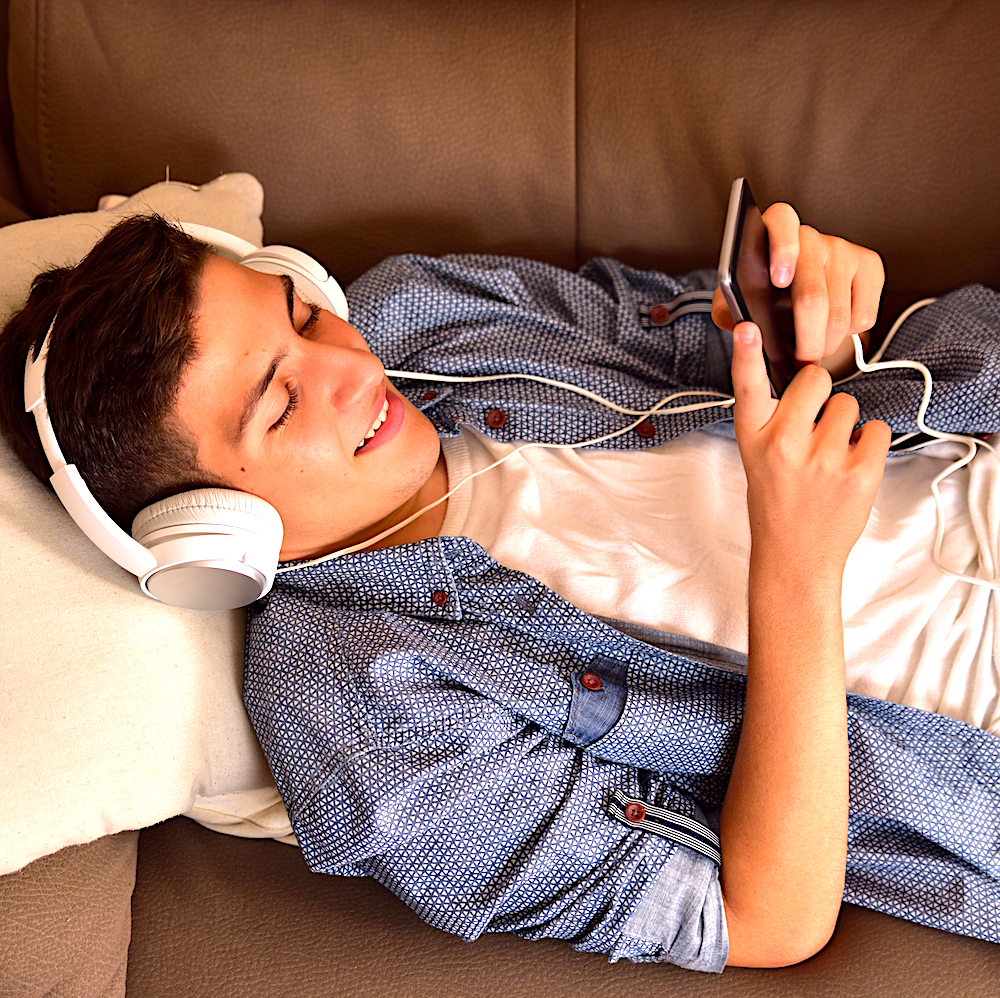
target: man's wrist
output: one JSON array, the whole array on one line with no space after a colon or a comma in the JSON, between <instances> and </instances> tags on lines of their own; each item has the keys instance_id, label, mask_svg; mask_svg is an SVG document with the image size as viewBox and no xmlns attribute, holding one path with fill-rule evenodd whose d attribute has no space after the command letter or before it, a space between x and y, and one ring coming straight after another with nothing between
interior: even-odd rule
<instances>
[{"instance_id":1,"label":"man's wrist","mask_svg":"<svg viewBox=\"0 0 1000 998\"><path fill-rule=\"evenodd\" d=\"M787 599L794 596L796 600L817 600L823 602L833 598L839 606L846 560L829 556L819 557L815 556L803 557L801 552L784 550L774 545L752 545L749 572L750 592L777 588L783 591Z\"/></svg>"}]
</instances>

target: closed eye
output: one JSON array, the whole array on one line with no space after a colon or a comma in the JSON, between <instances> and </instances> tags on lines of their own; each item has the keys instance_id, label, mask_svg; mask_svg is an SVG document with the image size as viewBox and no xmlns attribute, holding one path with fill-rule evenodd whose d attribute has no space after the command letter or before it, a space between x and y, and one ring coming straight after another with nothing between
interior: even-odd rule
<instances>
[{"instance_id":1,"label":"closed eye","mask_svg":"<svg viewBox=\"0 0 1000 998\"><path fill-rule=\"evenodd\" d=\"M321 310L320 306L308 303L305 303L310 311L310 316L298 331L301 336L303 334L316 324Z\"/></svg>"},{"instance_id":2,"label":"closed eye","mask_svg":"<svg viewBox=\"0 0 1000 998\"><path fill-rule=\"evenodd\" d=\"M286 408L278 419L269 428L269 432L276 430L285 425L299 403L299 391L294 385L290 385L287 389L288 393L288 402Z\"/></svg>"},{"instance_id":3,"label":"closed eye","mask_svg":"<svg viewBox=\"0 0 1000 998\"><path fill-rule=\"evenodd\" d=\"M279 275L284 287L285 296L290 324L295 330L295 293L294 284L291 277L287 275ZM304 333L316 323L321 310L320 306L304 302L310 311L310 316L300 329L296 330L300 335Z\"/></svg>"}]
</instances>

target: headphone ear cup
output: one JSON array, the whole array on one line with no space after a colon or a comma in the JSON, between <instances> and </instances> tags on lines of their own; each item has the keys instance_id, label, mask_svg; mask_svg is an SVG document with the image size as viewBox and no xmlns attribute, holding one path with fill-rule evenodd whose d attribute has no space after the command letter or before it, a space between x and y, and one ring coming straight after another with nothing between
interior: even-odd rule
<instances>
[{"instance_id":1,"label":"headphone ear cup","mask_svg":"<svg viewBox=\"0 0 1000 998\"><path fill-rule=\"evenodd\" d=\"M233 490L211 488L188 491L162 500L140 511L132 523L132 536L156 557L156 567L139 580L144 591L162 602L194 609L226 609L247 605L270 590L278 562L283 532L280 516L274 508L259 497Z\"/></svg>"},{"instance_id":2,"label":"headphone ear cup","mask_svg":"<svg viewBox=\"0 0 1000 998\"><path fill-rule=\"evenodd\" d=\"M204 488L189 491L165 498L141 510L134 519L132 525L132 536L141 543L154 531L170 526L185 525L199 525L228 527L259 533L276 532L279 543L283 532L280 516L271 504L257 496L236 490L217 488Z\"/></svg>"},{"instance_id":3,"label":"headphone ear cup","mask_svg":"<svg viewBox=\"0 0 1000 998\"><path fill-rule=\"evenodd\" d=\"M307 254L293 247L274 245L267 246L248 255L239 261L243 266L265 273L290 276L301 299L331 311L346 322L349 317L349 309L346 297L341 287L319 262Z\"/></svg>"}]
</instances>

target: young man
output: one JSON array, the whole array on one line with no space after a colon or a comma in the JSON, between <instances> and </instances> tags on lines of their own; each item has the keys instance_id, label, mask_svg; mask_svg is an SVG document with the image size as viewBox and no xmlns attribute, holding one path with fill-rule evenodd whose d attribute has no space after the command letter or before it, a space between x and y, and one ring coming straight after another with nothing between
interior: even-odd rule
<instances>
[{"instance_id":1,"label":"young man","mask_svg":"<svg viewBox=\"0 0 1000 998\"><path fill-rule=\"evenodd\" d=\"M470 938L489 930L569 939L577 948L716 971L726 963L769 967L803 960L826 943L845 897L907 917L1000 941L996 827L1000 743L984 732L936 714L846 695L841 585L848 556L865 527L882 477L890 427L873 418L856 430L860 406L813 363L803 368L779 403L770 399L756 327L741 323L731 344L735 426L747 490L705 517L655 506L658 494L696 489L697 503L710 503L716 472L733 482L731 444L712 434L680 435L727 416L724 408L657 417L562 466L519 455L528 477L457 492L366 552L288 570L250 615L245 700L306 858L316 871L377 877L432 924ZM59 303L50 356L50 408L58 437L99 498L123 521L146 502L192 484L223 484L267 498L284 521L283 559L294 563L368 540L426 507L513 441L579 442L629 424L558 388L513 380L466 385L462 377L520 372L572 382L639 412L676 390L726 391L725 340L702 313L656 322L652 310L711 284L702 273L679 281L597 260L575 276L535 263L494 258L398 259L376 268L351 288L353 326L300 302L287 282L210 256L154 220L114 232L58 289L43 284L5 336L5 371L39 344ZM791 287L801 360L817 361L874 321L883 274L874 253L803 227L788 205L767 210L774 283ZM687 596L696 613L665 606L686 576L712 577L688 563L661 569L703 519L707 537L749 515L750 552L727 538L745 583L715 607L710 587ZM144 356L157 361L151 402L133 426L122 458L92 439L122 440L117 412L138 407L108 389L144 369ZM609 549L587 561L597 535L579 527L578 505L609 481L615 486L587 516L608 522ZM136 290L110 278L125 259L138 272L155 259L159 274ZM383 366L449 375L441 386L386 379ZM22 420L4 420L25 460L44 472ZM143 455L167 455L140 484L103 462L146 468ZM747 660L713 638L744 627ZM79 349L87 325L104 327L109 342ZM654 497L633 518L617 516L642 490ZM124 361L114 350L133 325ZM512 508L522 518L508 531L502 519ZM75 358L106 369L81 374ZM561 551L580 558L560 573Z\"/></svg>"}]
</instances>

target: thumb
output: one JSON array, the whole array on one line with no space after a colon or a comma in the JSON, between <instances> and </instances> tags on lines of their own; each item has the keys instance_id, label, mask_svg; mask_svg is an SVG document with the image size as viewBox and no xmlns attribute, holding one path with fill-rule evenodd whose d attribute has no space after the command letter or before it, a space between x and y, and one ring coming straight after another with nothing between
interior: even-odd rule
<instances>
[{"instance_id":1,"label":"thumb","mask_svg":"<svg viewBox=\"0 0 1000 998\"><path fill-rule=\"evenodd\" d=\"M716 326L727 331L732 331L735 324L728 305L721 291L721 287L716 287L712 300L711 317Z\"/></svg>"},{"instance_id":2,"label":"thumb","mask_svg":"<svg viewBox=\"0 0 1000 998\"><path fill-rule=\"evenodd\" d=\"M744 321L735 326L733 339L732 377L735 401L734 414L735 427L738 435L742 432L755 432L761 429L773 415L778 403L771 395L771 390L763 355L761 334L759 328L752 322Z\"/></svg>"}]
</instances>

